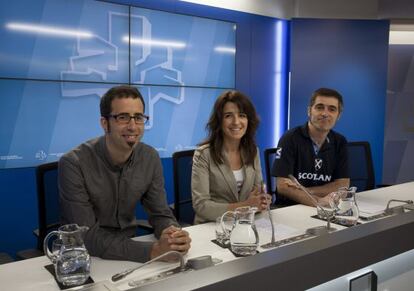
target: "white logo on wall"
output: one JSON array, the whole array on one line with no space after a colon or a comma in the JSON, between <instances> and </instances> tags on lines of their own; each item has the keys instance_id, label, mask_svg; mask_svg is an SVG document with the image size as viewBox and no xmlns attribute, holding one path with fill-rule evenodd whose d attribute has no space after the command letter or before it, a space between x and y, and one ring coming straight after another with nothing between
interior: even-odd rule
<instances>
[{"instance_id":1,"label":"white logo on wall","mask_svg":"<svg viewBox=\"0 0 414 291\"><path fill-rule=\"evenodd\" d=\"M322 159L315 159L315 170L317 170L317 171L321 169L322 167Z\"/></svg>"},{"instance_id":2,"label":"white logo on wall","mask_svg":"<svg viewBox=\"0 0 414 291\"><path fill-rule=\"evenodd\" d=\"M48 156L46 152L42 150L39 150L37 153L36 151L35 158L42 161L46 159L47 157Z\"/></svg>"},{"instance_id":3,"label":"white logo on wall","mask_svg":"<svg viewBox=\"0 0 414 291\"><path fill-rule=\"evenodd\" d=\"M0 156L0 160L19 160L23 159L23 157L19 155L2 155L4 156Z\"/></svg>"},{"instance_id":4,"label":"white logo on wall","mask_svg":"<svg viewBox=\"0 0 414 291\"><path fill-rule=\"evenodd\" d=\"M139 68L137 77L133 76L133 83L145 84L147 77L150 73L156 73L161 75L169 83L167 85L180 86L175 97L162 91L152 92L150 87L146 87L149 100L147 107L150 118L148 124L146 124L145 129L151 129L156 118L157 113L154 109L157 102L163 100L178 105L184 102L185 93L184 90L184 83L182 79L182 72L173 67L173 49L174 45L168 42L152 41L152 24L145 16L135 15L131 15L131 21L139 21L142 28L141 35L142 39L133 39L129 40L128 36L122 37L123 41L130 42L132 47L137 43L141 48L141 57L135 60L131 60L135 68ZM107 40L98 35L94 35L89 38L77 37L76 55L69 58L69 67L67 71L61 71L61 80L71 80L94 81L106 82L108 79L108 75L119 70L118 59L118 46L115 42L120 36L112 30L116 25L116 21L120 19L121 21L129 18L129 14L114 12L109 12L108 25L109 26ZM75 98L94 94L101 96L106 92L108 88L104 86L100 87L98 86L85 88L77 88L77 83L62 82L61 87L62 96ZM162 46L166 49L164 60L155 65L150 58L153 45ZM118 37L112 38L113 33Z\"/></svg>"},{"instance_id":5,"label":"white logo on wall","mask_svg":"<svg viewBox=\"0 0 414 291\"><path fill-rule=\"evenodd\" d=\"M184 146L180 144L177 144L174 148L174 150L177 152L178 151L191 150L197 148L193 146Z\"/></svg>"}]
</instances>

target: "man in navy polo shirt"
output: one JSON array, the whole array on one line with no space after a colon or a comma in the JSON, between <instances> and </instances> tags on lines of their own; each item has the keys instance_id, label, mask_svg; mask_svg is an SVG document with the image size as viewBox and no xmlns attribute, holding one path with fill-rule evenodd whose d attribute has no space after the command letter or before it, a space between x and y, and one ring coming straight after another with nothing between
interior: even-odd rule
<instances>
[{"instance_id":1,"label":"man in navy polo shirt","mask_svg":"<svg viewBox=\"0 0 414 291\"><path fill-rule=\"evenodd\" d=\"M348 172L346 140L344 136L332 130L340 116L343 109L343 100L340 93L332 89L324 88L320 88L313 93L307 110L309 121L304 125L291 129L284 134L279 142L275 159L272 170L272 175L277 177L277 193L285 198L302 204L314 206L314 204L310 198L292 182L288 179L288 175L292 174L304 186L311 192L321 205L328 205L328 194L335 191L341 187L349 187L350 180Z\"/></svg>"}]
</instances>

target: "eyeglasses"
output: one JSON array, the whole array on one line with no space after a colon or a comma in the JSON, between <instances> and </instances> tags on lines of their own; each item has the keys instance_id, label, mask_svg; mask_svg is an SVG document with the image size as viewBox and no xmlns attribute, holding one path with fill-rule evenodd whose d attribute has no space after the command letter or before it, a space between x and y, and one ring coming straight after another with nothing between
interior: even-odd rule
<instances>
[{"instance_id":1,"label":"eyeglasses","mask_svg":"<svg viewBox=\"0 0 414 291\"><path fill-rule=\"evenodd\" d=\"M111 115L107 115L108 118L111 117L115 119L118 123L123 124L129 124L132 118L133 120L134 118L135 123L140 124L144 124L149 120L149 116L139 113L137 114L131 115L127 113L121 113L119 114Z\"/></svg>"}]
</instances>

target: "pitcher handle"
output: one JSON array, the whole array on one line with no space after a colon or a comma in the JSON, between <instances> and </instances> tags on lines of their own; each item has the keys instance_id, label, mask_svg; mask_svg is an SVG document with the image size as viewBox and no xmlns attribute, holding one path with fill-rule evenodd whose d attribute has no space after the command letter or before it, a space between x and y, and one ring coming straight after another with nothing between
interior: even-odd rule
<instances>
[{"instance_id":1,"label":"pitcher handle","mask_svg":"<svg viewBox=\"0 0 414 291\"><path fill-rule=\"evenodd\" d=\"M57 235L56 236L60 233L57 231L53 231L49 233L48 233L44 240L43 245L44 254L53 262L55 262L57 258L57 256L50 251L48 246L49 244L49 240L53 235Z\"/></svg>"},{"instance_id":2,"label":"pitcher handle","mask_svg":"<svg viewBox=\"0 0 414 291\"><path fill-rule=\"evenodd\" d=\"M221 217L220 221L221 225L221 227L227 238L228 236L229 238L231 231L232 230L228 230L225 225L223 219L225 216L231 214L231 215L235 221L235 211L226 211ZM234 226L234 223L233 224Z\"/></svg>"}]
</instances>

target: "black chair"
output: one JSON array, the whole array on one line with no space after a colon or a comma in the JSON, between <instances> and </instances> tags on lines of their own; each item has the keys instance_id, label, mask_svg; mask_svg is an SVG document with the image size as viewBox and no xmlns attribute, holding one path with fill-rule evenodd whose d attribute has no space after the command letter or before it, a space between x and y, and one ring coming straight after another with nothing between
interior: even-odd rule
<instances>
[{"instance_id":1,"label":"black chair","mask_svg":"<svg viewBox=\"0 0 414 291\"><path fill-rule=\"evenodd\" d=\"M265 149L264 154L265 168L266 180L267 192L273 196L275 197L276 195L276 178L272 176L271 177L271 172L272 166L274 161L277 148L267 148L269 149Z\"/></svg>"},{"instance_id":2,"label":"black chair","mask_svg":"<svg viewBox=\"0 0 414 291\"><path fill-rule=\"evenodd\" d=\"M174 192L174 213L178 221L183 225L187 224L192 226L194 219L194 212L192 204L191 179L192 171L192 161L194 153L194 150L187 150L185 151L175 152L172 157L173 159L173 170Z\"/></svg>"},{"instance_id":3,"label":"black chair","mask_svg":"<svg viewBox=\"0 0 414 291\"><path fill-rule=\"evenodd\" d=\"M361 141L359 142L349 142L347 147L348 151L348 162L349 166L350 186L357 186L357 191L361 191L370 190L375 188L375 177L372 158L371 151L369 142Z\"/></svg>"},{"instance_id":4,"label":"black chair","mask_svg":"<svg viewBox=\"0 0 414 291\"><path fill-rule=\"evenodd\" d=\"M0 255L0 264L4 264L9 263L14 261L14 259L9 255L7 253L1 252Z\"/></svg>"},{"instance_id":5,"label":"black chair","mask_svg":"<svg viewBox=\"0 0 414 291\"><path fill-rule=\"evenodd\" d=\"M150 224L148 220L149 219L136 219L137 227L136 232L136 236L139 236L146 235L154 233L154 229ZM138 203L136 207L136 216L139 217L143 216L146 217L147 215L144 210L142 205Z\"/></svg>"},{"instance_id":6,"label":"black chair","mask_svg":"<svg viewBox=\"0 0 414 291\"><path fill-rule=\"evenodd\" d=\"M37 166L36 171L37 192L38 200L38 229L32 231L37 238L37 249L32 249L19 251L16 255L18 259L26 259L44 255L43 254L43 243L44 239L49 232L56 229L60 226L59 203L59 199L57 179L58 167L58 162L52 162Z\"/></svg>"},{"instance_id":7,"label":"black chair","mask_svg":"<svg viewBox=\"0 0 414 291\"><path fill-rule=\"evenodd\" d=\"M274 205L270 207L272 208L278 207L277 208L293 205L298 203L282 195L278 195L277 190L276 177L271 176L271 170L276 156L277 148L267 148L269 149L265 149L264 154L265 168L266 176L266 184L268 193L275 197L275 201Z\"/></svg>"}]
</instances>

